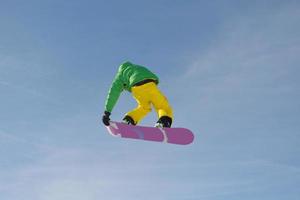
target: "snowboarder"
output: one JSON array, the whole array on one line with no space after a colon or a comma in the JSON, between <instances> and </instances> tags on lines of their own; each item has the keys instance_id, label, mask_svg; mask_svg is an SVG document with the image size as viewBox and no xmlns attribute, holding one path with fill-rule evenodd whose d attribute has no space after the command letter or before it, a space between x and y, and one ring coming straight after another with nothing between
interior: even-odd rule
<instances>
[{"instance_id":1,"label":"snowboarder","mask_svg":"<svg viewBox=\"0 0 300 200\"><path fill-rule=\"evenodd\" d=\"M158 88L159 78L146 67L129 62L125 62L121 64L115 77L108 93L105 105L105 110L102 119L103 123L107 126L109 126L110 116L113 109L118 100L121 93L124 90L131 92L133 96L137 102L137 107L133 110L125 114L123 121L124 123L134 125L138 124L142 118L146 116L151 110L151 104L154 107L158 115L158 120L155 126L158 127L171 127L173 116L172 109L167 99L163 94Z\"/></svg>"}]
</instances>

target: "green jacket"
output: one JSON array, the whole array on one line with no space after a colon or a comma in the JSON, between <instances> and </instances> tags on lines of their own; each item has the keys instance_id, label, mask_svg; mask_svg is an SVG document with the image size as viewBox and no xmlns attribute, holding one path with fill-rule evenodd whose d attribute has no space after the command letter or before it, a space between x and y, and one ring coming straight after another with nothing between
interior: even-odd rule
<instances>
[{"instance_id":1,"label":"green jacket","mask_svg":"<svg viewBox=\"0 0 300 200\"><path fill-rule=\"evenodd\" d=\"M112 112L113 108L117 102L122 91L125 90L131 92L131 88L137 83L146 79L151 79L155 80L158 85L159 79L156 75L146 68L146 67L130 63L131 62L126 62L122 64L121 64L115 77L112 84L107 96L105 106L105 111Z\"/></svg>"}]
</instances>

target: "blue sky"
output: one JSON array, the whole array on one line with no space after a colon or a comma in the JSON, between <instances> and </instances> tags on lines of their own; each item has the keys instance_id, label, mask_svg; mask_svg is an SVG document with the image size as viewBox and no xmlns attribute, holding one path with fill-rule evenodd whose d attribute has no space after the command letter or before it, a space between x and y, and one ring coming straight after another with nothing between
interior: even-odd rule
<instances>
[{"instance_id":1,"label":"blue sky","mask_svg":"<svg viewBox=\"0 0 300 200\"><path fill-rule=\"evenodd\" d=\"M300 5L298 1L182 1L178 0L144 1L47 1L14 1L2 0L0 8L0 176L0 200L82 200L110 199L115 200L143 199L172 200L253 200L298 200L300 196L300 93L299 89L300 57ZM100 121L108 89L120 63L126 60L147 66L161 78L160 88L168 97L174 109L174 126L187 127L195 133L196 139L192 145L180 146L114 138L109 135ZM113 120L120 120L125 112L133 108L136 104L129 93L123 93L112 114ZM154 125L156 114L152 113L143 120L144 125Z\"/></svg>"}]
</instances>

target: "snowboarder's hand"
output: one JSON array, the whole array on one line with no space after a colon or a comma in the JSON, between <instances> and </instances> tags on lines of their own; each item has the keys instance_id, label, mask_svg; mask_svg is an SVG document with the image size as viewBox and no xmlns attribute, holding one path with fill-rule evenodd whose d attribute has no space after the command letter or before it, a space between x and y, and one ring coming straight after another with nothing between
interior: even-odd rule
<instances>
[{"instance_id":1,"label":"snowboarder's hand","mask_svg":"<svg viewBox=\"0 0 300 200\"><path fill-rule=\"evenodd\" d=\"M109 117L111 113L107 111L105 111L103 116L102 119L102 120L105 125L105 126L109 126L110 125L109 120L110 122L110 118Z\"/></svg>"}]
</instances>

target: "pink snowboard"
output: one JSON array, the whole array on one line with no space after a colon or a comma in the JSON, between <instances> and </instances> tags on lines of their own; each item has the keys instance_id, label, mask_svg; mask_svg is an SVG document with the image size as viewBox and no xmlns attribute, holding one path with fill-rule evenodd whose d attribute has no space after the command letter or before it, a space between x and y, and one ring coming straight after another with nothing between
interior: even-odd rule
<instances>
[{"instance_id":1,"label":"pink snowboard","mask_svg":"<svg viewBox=\"0 0 300 200\"><path fill-rule=\"evenodd\" d=\"M145 140L161 142L177 144L185 145L193 142L194 137L193 133L189 130L185 128L158 128L154 127L136 126L129 125L122 123L118 122L110 121L110 125L106 127L110 133L114 136L125 138L128 138Z\"/></svg>"}]
</instances>

